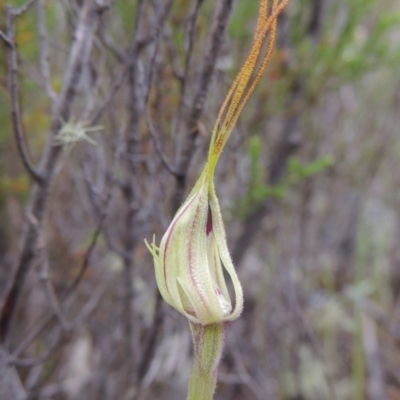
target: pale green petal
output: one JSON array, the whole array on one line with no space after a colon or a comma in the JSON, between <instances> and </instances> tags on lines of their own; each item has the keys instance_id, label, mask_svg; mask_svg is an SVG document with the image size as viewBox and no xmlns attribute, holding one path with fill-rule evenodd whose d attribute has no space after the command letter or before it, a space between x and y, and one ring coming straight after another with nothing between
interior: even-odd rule
<instances>
[{"instance_id":1,"label":"pale green petal","mask_svg":"<svg viewBox=\"0 0 400 400\"><path fill-rule=\"evenodd\" d=\"M172 299L168 293L165 286L162 267L159 254L159 250L155 244L155 238L153 235L153 241L150 245L145 238L145 244L148 249L153 257L155 272L157 285L160 292L163 298L168 304L172 305Z\"/></svg>"},{"instance_id":2,"label":"pale green petal","mask_svg":"<svg viewBox=\"0 0 400 400\"><path fill-rule=\"evenodd\" d=\"M180 269L178 273L186 293L195 307L195 314L202 324L206 324L221 321L222 315L210 270L208 257L206 229L208 210L208 185L203 184L200 190L200 194L193 206L192 212L187 214L187 220L183 221L185 234L181 238L181 247L185 252L181 258L186 262L180 263Z\"/></svg>"},{"instance_id":3,"label":"pale green petal","mask_svg":"<svg viewBox=\"0 0 400 400\"><path fill-rule=\"evenodd\" d=\"M227 302L231 303L229 292L227 288L224 276L217 243L214 231L212 231L209 238L210 243L208 247L209 255L208 257L209 261L209 266L213 281L216 287L220 289L224 297ZM213 222L216 218L216 216L213 216Z\"/></svg>"},{"instance_id":4,"label":"pale green petal","mask_svg":"<svg viewBox=\"0 0 400 400\"><path fill-rule=\"evenodd\" d=\"M231 279L233 284L235 295L235 306L232 312L223 319L226 320L233 320L239 317L243 308L243 291L235 270L227 245L225 232L221 213L218 200L215 193L213 185L210 191L210 206L212 210L212 214L217 216L213 222L213 227L221 260Z\"/></svg>"},{"instance_id":5,"label":"pale green petal","mask_svg":"<svg viewBox=\"0 0 400 400\"><path fill-rule=\"evenodd\" d=\"M155 267L157 284L164 300L193 322L206 325L236 318L241 312L243 300L242 291L228 251L219 204L213 186L206 174L202 174L191 194L178 211L161 241L159 252L153 241L152 246L147 245L153 255ZM235 307L232 312L232 305L223 272L224 266L232 280L235 292ZM207 221L210 208L212 217L212 229L207 236Z\"/></svg>"}]
</instances>

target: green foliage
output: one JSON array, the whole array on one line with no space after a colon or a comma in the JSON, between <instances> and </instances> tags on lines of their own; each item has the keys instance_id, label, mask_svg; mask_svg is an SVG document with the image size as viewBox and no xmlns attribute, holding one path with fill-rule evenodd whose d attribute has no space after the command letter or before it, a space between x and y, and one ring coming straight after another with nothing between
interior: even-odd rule
<instances>
[{"instance_id":1,"label":"green foliage","mask_svg":"<svg viewBox=\"0 0 400 400\"><path fill-rule=\"evenodd\" d=\"M252 40L252 29L242 29L248 24L254 22L254 19L257 14L259 5L258 2L237 2L231 20L228 30L230 37L239 39L244 40Z\"/></svg>"},{"instance_id":2,"label":"green foliage","mask_svg":"<svg viewBox=\"0 0 400 400\"><path fill-rule=\"evenodd\" d=\"M239 209L240 215L244 217L248 216L258 205L268 199L273 199L282 200L285 196L289 188L291 188L307 179L315 176L334 164L333 156L327 155L309 163L305 163L296 157L291 157L288 161L286 177L277 184L271 185L264 182L264 167L262 164L262 158L263 152L261 140L259 136L251 136L248 145L248 154L250 162L249 173L249 184L247 194L240 204Z\"/></svg>"},{"instance_id":3,"label":"green foliage","mask_svg":"<svg viewBox=\"0 0 400 400\"><path fill-rule=\"evenodd\" d=\"M136 12L136 1L132 0L120 0L116 2L116 6L123 30L127 36L131 36L133 32L133 28L134 24L132 23L134 20Z\"/></svg>"},{"instance_id":4,"label":"green foliage","mask_svg":"<svg viewBox=\"0 0 400 400\"><path fill-rule=\"evenodd\" d=\"M325 85L332 87L363 77L367 72L372 71L381 65L396 67L400 56L399 48L390 45L390 35L393 29L398 26L400 19L400 13L386 10L382 3L388 3L375 0L350 0L334 2L330 2L325 13L320 32L315 36L311 36L308 30L311 4L309 0L304 0L298 4L294 4L290 9L292 13L290 30L291 44L295 52L295 58L308 88L309 93L313 99Z\"/></svg>"},{"instance_id":5,"label":"green foliage","mask_svg":"<svg viewBox=\"0 0 400 400\"><path fill-rule=\"evenodd\" d=\"M305 179L309 178L321 172L327 168L333 165L334 161L332 156L326 155L308 164L302 163L300 159L296 157L291 157L288 162L288 174L287 178L288 182L293 184L298 183Z\"/></svg>"}]
</instances>

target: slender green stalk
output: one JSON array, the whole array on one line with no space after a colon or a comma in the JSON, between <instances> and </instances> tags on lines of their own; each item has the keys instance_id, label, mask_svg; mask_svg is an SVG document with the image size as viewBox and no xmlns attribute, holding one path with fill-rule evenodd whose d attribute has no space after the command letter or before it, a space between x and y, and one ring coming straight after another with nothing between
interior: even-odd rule
<instances>
[{"instance_id":1,"label":"slender green stalk","mask_svg":"<svg viewBox=\"0 0 400 400\"><path fill-rule=\"evenodd\" d=\"M217 323L204 326L198 324L190 323L190 327L192 332L194 347L194 358L192 371L189 383L188 394L187 400L212 400L217 381L217 371L223 350L225 323Z\"/></svg>"}]
</instances>

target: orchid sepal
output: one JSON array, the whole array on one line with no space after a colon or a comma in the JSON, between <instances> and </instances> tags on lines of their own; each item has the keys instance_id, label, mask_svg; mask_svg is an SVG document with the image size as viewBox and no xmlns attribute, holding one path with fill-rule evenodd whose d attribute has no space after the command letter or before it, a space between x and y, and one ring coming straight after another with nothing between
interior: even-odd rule
<instances>
[{"instance_id":1,"label":"orchid sepal","mask_svg":"<svg viewBox=\"0 0 400 400\"><path fill-rule=\"evenodd\" d=\"M243 293L229 253L221 212L212 177L208 176L206 168L188 198L179 209L161 241L159 249L154 243L146 244L153 256L157 283L160 292L165 301L186 317L193 323L204 325L219 323L235 319L240 315L243 305ZM234 288L235 302L233 307L223 272L223 267L230 277Z\"/></svg>"}]
</instances>

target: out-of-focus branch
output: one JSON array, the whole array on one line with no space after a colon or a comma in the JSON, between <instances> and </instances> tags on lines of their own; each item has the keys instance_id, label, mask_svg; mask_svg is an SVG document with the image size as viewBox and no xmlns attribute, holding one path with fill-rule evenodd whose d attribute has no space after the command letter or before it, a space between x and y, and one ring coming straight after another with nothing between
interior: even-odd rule
<instances>
[{"instance_id":1,"label":"out-of-focus branch","mask_svg":"<svg viewBox=\"0 0 400 400\"><path fill-rule=\"evenodd\" d=\"M146 106L145 110L146 120L149 130L155 149L165 168L173 175L177 176L177 171L170 161L169 161L167 156L163 151L160 139L160 135L158 131L155 126L150 114L149 106Z\"/></svg>"},{"instance_id":2,"label":"out-of-focus branch","mask_svg":"<svg viewBox=\"0 0 400 400\"><path fill-rule=\"evenodd\" d=\"M142 354L141 361L139 365L138 373L138 377L141 382L147 372L151 362L153 358L155 349L157 336L161 333L163 318L162 308L163 300L157 288L156 291L156 298L155 309L153 319L153 323L151 333L148 337L149 338L145 346L144 350Z\"/></svg>"},{"instance_id":3,"label":"out-of-focus branch","mask_svg":"<svg viewBox=\"0 0 400 400\"><path fill-rule=\"evenodd\" d=\"M97 244L99 238L103 231L105 221L107 217L109 212L109 208L112 198L113 193L112 190L112 185L106 197L104 206L98 219L97 225L87 250L85 254L84 259L78 273L70 287L67 290L64 296L64 298L68 297L71 293L75 291L82 279L89 266L89 262Z\"/></svg>"},{"instance_id":4,"label":"out-of-focus branch","mask_svg":"<svg viewBox=\"0 0 400 400\"><path fill-rule=\"evenodd\" d=\"M59 325L54 328L52 333L50 334L50 338L46 343L46 349L43 350L41 354L34 357L19 358L14 355L9 355L9 364L14 366L21 367L30 367L41 364L49 358L52 354L55 349L59 344L63 331Z\"/></svg>"},{"instance_id":5,"label":"out-of-focus branch","mask_svg":"<svg viewBox=\"0 0 400 400\"><path fill-rule=\"evenodd\" d=\"M52 329L48 342L50 342L42 352L41 354L35 357L25 358L18 358L14 355L7 355L7 359L8 365L12 366L25 367L40 366L52 355L54 351L63 339L62 331L58 325ZM82 308L81 311L73 321L70 321L68 326L71 331L81 326L99 305L103 296L106 286L104 283L97 288L86 303ZM27 385L27 390L29 391L29 395L36 399L35 380L37 384L36 378ZM24 400L27 398L26 397L20 398ZM10 400L8 396L6 400ZM1 384L1 378L0 380L0 386ZM1 365L0 370L1 372Z\"/></svg>"},{"instance_id":6,"label":"out-of-focus branch","mask_svg":"<svg viewBox=\"0 0 400 400\"><path fill-rule=\"evenodd\" d=\"M172 209L174 213L177 210L183 201L188 169L196 147L196 140L199 134L199 121L203 113L206 99L214 73L216 63L218 59L223 41L226 28L228 23L232 8L233 0L221 0L218 4L214 14L207 46L204 55L204 59L201 66L196 88L187 123L187 133L184 139L182 151L177 163L177 169L178 173L174 195L172 201Z\"/></svg>"},{"instance_id":7,"label":"out-of-focus branch","mask_svg":"<svg viewBox=\"0 0 400 400\"><path fill-rule=\"evenodd\" d=\"M196 34L196 27L197 17L202 4L204 0L196 0L191 10L187 19L187 29L188 35L185 58L183 77L180 81L181 83L179 103L177 109L176 117L174 127L175 136L177 136L180 128L183 111L186 100L186 92L189 76L191 61L194 45L194 41Z\"/></svg>"},{"instance_id":8,"label":"out-of-focus branch","mask_svg":"<svg viewBox=\"0 0 400 400\"><path fill-rule=\"evenodd\" d=\"M385 391L385 381L380 352L380 347L379 343L376 323L371 317L365 314L362 314L362 328L364 353L365 353L369 378L367 387L368 393L368 398L371 400L387 400L388 398Z\"/></svg>"},{"instance_id":9,"label":"out-of-focus branch","mask_svg":"<svg viewBox=\"0 0 400 400\"><path fill-rule=\"evenodd\" d=\"M122 86L127 76L129 64L130 63L126 62L119 76L113 80L112 86L108 92L108 96L104 100L98 107L93 114L90 119L92 125L96 124L101 117L108 106L118 91Z\"/></svg>"},{"instance_id":10,"label":"out-of-focus branch","mask_svg":"<svg viewBox=\"0 0 400 400\"><path fill-rule=\"evenodd\" d=\"M60 297L60 302L56 299L52 298L55 294L51 286L48 268L48 265L42 264L42 272L41 277L47 285L46 290L49 295L52 307L52 313L47 315L43 319L37 326L33 328L29 334L16 350L14 357L15 358L27 348L37 336L41 334L50 324L56 316L65 330L70 330L77 325L77 321L84 319L84 316L88 313L87 309L92 309L93 299L89 300L87 304L82 310L81 314L73 321L66 321L63 312L66 300L68 300L78 287L89 265L90 260L102 231L106 235L104 231L104 223L108 215L113 193L113 185L110 186L104 205L100 208L96 207L93 201L98 222L78 273L74 280L67 290ZM119 139L114 151L114 162L112 167L110 180L112 181L115 176L115 172L118 167L122 150L121 145L123 134L123 128L119 133ZM52 346L48 347L42 355L31 360L23 360L18 361L18 365L23 366L28 366L33 365L49 357L49 356L56 346L56 342ZM97 304L100 300L97 295L94 295ZM103 293L105 288L101 287L101 293ZM45 258L42 262L49 262ZM125 256L121 255L122 259Z\"/></svg>"},{"instance_id":11,"label":"out-of-focus branch","mask_svg":"<svg viewBox=\"0 0 400 400\"><path fill-rule=\"evenodd\" d=\"M126 58L126 54L124 50L118 46L118 44L114 42L107 32L102 29L101 28L99 35L100 35L100 39L104 46L111 51L111 52L121 64L122 63L124 62Z\"/></svg>"},{"instance_id":12,"label":"out-of-focus branch","mask_svg":"<svg viewBox=\"0 0 400 400\"><path fill-rule=\"evenodd\" d=\"M10 40L5 33L1 30L0 31L0 38L2 38L2 39L5 43L5 44L10 46L11 45L11 41Z\"/></svg>"},{"instance_id":13,"label":"out-of-focus branch","mask_svg":"<svg viewBox=\"0 0 400 400\"><path fill-rule=\"evenodd\" d=\"M156 28L155 47L150 68L150 75L144 93L141 85L138 56L141 46L141 30L143 15L144 1L138 1L132 45L129 56L129 68L128 72L129 94L128 110L129 116L126 153L126 172L125 199L128 210L126 217L124 244L124 253L127 255L124 260L124 271L123 275L124 293L123 311L124 315L124 330L128 345L128 369L135 371L131 378L138 386L139 392L141 383L138 376L138 368L140 361L143 356L140 347L140 338L138 322L138 313L135 306L135 294L132 285L134 281L136 272L133 257L137 242L136 222L138 207L134 204L140 204L141 198L141 191L138 182L138 157L143 151L143 145L140 133L141 114L146 111L151 82L152 70L157 52L158 39L166 18L172 6L172 1L167 2L162 6L158 5L158 16L154 22ZM161 145L156 148L162 155Z\"/></svg>"},{"instance_id":14,"label":"out-of-focus branch","mask_svg":"<svg viewBox=\"0 0 400 400\"><path fill-rule=\"evenodd\" d=\"M172 175L176 175L177 173L176 169L168 159L167 155L163 151L159 133L152 119L149 107L149 101L150 93L153 81L154 71L156 63L156 59L158 51L159 39L161 31L159 28L155 43L154 50L150 63L149 68L148 86L145 98L145 112L146 120L153 143L156 151L164 166ZM164 20L167 14L165 11L162 15L161 22ZM169 7L166 8L166 12L172 4L172 1L170 1Z\"/></svg>"},{"instance_id":15,"label":"out-of-focus branch","mask_svg":"<svg viewBox=\"0 0 400 400\"><path fill-rule=\"evenodd\" d=\"M322 18L325 5L325 0L314 0L311 6L311 14L308 27L308 33L314 40L318 40L321 32Z\"/></svg>"},{"instance_id":16,"label":"out-of-focus branch","mask_svg":"<svg viewBox=\"0 0 400 400\"><path fill-rule=\"evenodd\" d=\"M29 9L29 7L33 5L33 3L37 0L28 0L27 2L18 8L14 9L14 15L17 17L21 16L24 13Z\"/></svg>"},{"instance_id":17,"label":"out-of-focus branch","mask_svg":"<svg viewBox=\"0 0 400 400\"><path fill-rule=\"evenodd\" d=\"M52 86L51 82L51 78L49 60L49 55L48 38L46 24L45 11L44 0L37 0L38 27L40 44L40 64L42 77L44 82L44 86L48 97L51 102L51 107L56 101L56 94Z\"/></svg>"},{"instance_id":18,"label":"out-of-focus branch","mask_svg":"<svg viewBox=\"0 0 400 400\"><path fill-rule=\"evenodd\" d=\"M13 400L23 400L26 398L26 394L19 377L14 367L9 365L9 360L7 352L0 348L0 396L2 399Z\"/></svg>"},{"instance_id":19,"label":"out-of-focus branch","mask_svg":"<svg viewBox=\"0 0 400 400\"><path fill-rule=\"evenodd\" d=\"M18 94L18 81L17 77L18 73L18 69L17 52L15 38L15 18L21 14L8 5L6 14L7 16L7 52L9 84L9 90L11 101L11 109L12 119L18 150L22 161L27 171L34 181L41 183L43 180L43 176L32 163L25 142L22 124L22 117L20 107L20 102Z\"/></svg>"},{"instance_id":20,"label":"out-of-focus branch","mask_svg":"<svg viewBox=\"0 0 400 400\"><path fill-rule=\"evenodd\" d=\"M138 315L134 300L135 296L133 284L135 277L134 252L137 242L135 228L136 217L140 196L138 180L137 155L142 152L140 128L141 113L143 109L143 98L141 97L140 86L138 51L138 43L144 16L144 0L139 0L137 4L131 48L130 47L128 62L128 93L127 111L129 118L126 141L126 153L124 154L126 171L126 179L125 202L127 206L127 210L124 231L124 241L123 250L126 254L122 276L122 280L123 296L122 300L123 316L123 329L125 338L127 345L127 368L133 372L131 378L136 382L136 369L140 351L139 332L139 325L133 321L138 321Z\"/></svg>"},{"instance_id":21,"label":"out-of-focus branch","mask_svg":"<svg viewBox=\"0 0 400 400\"><path fill-rule=\"evenodd\" d=\"M357 305L372 318L388 333L396 340L396 342L400 343L400 325L397 321L393 321L393 319L383 310L373 302L366 299L361 299L363 300L357 301Z\"/></svg>"},{"instance_id":22,"label":"out-of-focus branch","mask_svg":"<svg viewBox=\"0 0 400 400\"><path fill-rule=\"evenodd\" d=\"M56 330L59 325L54 328L53 333L56 337L51 342L52 344L47 347L43 354L37 357L29 359L19 359L21 355L33 342L52 322L55 318L54 310L52 308L52 312L46 315L37 326L35 326L18 346L12 353L10 356L10 362L17 364L15 365L28 366L33 365L39 362L39 359L45 359L49 357L54 349L57 345L61 337L56 335L57 331ZM80 313L72 321L68 321L67 330L71 331L81 324L94 310L97 307L106 288L106 284L101 284L84 306L82 308ZM60 305L65 309L66 307L64 303L69 299L74 292L72 291L65 293L62 297L63 304Z\"/></svg>"},{"instance_id":23,"label":"out-of-focus branch","mask_svg":"<svg viewBox=\"0 0 400 400\"><path fill-rule=\"evenodd\" d=\"M0 336L2 340L6 338L25 277L31 266L36 254L38 238L43 226L50 190L54 175L56 164L61 151L61 147L55 146L53 141L61 126L61 121L69 119L71 107L76 96L77 88L82 72L83 65L90 53L93 41L94 33L97 27L100 13L104 11L104 6L100 7L95 0L91 0L84 4L71 49L63 83L62 90L52 116L51 134L49 138L40 163L40 175L42 179L39 186L34 187L31 193L28 212L37 223L37 226L28 221L22 240L21 250L5 300L1 313L0 322Z\"/></svg>"},{"instance_id":24,"label":"out-of-focus branch","mask_svg":"<svg viewBox=\"0 0 400 400\"><path fill-rule=\"evenodd\" d=\"M40 275L40 279L44 286L44 291L46 295L49 304L54 314L59 322L61 326L64 331L69 331L69 325L67 320L63 313L58 299L56 294L50 277L49 264L48 254L47 247L47 243L43 243L41 251L41 263L42 265Z\"/></svg>"}]
</instances>

